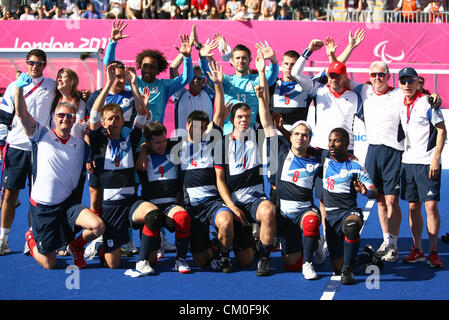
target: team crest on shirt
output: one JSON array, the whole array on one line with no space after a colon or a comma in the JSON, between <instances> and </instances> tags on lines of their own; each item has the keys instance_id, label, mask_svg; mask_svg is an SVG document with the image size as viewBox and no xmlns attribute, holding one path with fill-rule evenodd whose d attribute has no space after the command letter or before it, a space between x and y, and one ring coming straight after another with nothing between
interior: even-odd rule
<instances>
[{"instance_id":1,"label":"team crest on shirt","mask_svg":"<svg viewBox=\"0 0 449 320\"><path fill-rule=\"evenodd\" d=\"M150 88L150 92L151 94L155 94L158 93L159 89L158 91L158 86L153 86L155 87Z\"/></svg>"},{"instance_id":2,"label":"team crest on shirt","mask_svg":"<svg viewBox=\"0 0 449 320\"><path fill-rule=\"evenodd\" d=\"M345 169L342 169L340 172L340 177L342 178L346 178L348 175L349 171Z\"/></svg>"},{"instance_id":3,"label":"team crest on shirt","mask_svg":"<svg viewBox=\"0 0 449 320\"><path fill-rule=\"evenodd\" d=\"M316 165L308 163L307 165L306 163L306 171L310 173L312 173L315 169Z\"/></svg>"},{"instance_id":4,"label":"team crest on shirt","mask_svg":"<svg viewBox=\"0 0 449 320\"><path fill-rule=\"evenodd\" d=\"M252 82L248 82L245 88L246 91L252 91L254 87Z\"/></svg>"},{"instance_id":5,"label":"team crest on shirt","mask_svg":"<svg viewBox=\"0 0 449 320\"><path fill-rule=\"evenodd\" d=\"M130 100L129 98L123 98L122 103L123 106L126 107L130 106L131 101Z\"/></svg>"}]
</instances>

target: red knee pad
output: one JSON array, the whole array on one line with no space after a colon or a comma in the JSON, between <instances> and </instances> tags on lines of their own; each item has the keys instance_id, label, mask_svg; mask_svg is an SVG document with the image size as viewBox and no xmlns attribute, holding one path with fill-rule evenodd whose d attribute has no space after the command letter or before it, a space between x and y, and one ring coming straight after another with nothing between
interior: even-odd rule
<instances>
[{"instance_id":1,"label":"red knee pad","mask_svg":"<svg viewBox=\"0 0 449 320\"><path fill-rule=\"evenodd\" d=\"M189 214L185 211L178 211L173 215L173 219L175 223L175 237L180 238L184 238L190 236L190 218Z\"/></svg>"},{"instance_id":2,"label":"red knee pad","mask_svg":"<svg viewBox=\"0 0 449 320\"><path fill-rule=\"evenodd\" d=\"M320 220L317 216L310 214L303 218L303 232L304 236L311 237L319 237L320 235L320 229L319 231L320 224Z\"/></svg>"},{"instance_id":3,"label":"red knee pad","mask_svg":"<svg viewBox=\"0 0 449 320\"><path fill-rule=\"evenodd\" d=\"M160 230L154 231L150 230L146 225L144 225L142 231L143 234L147 236L157 238L159 236Z\"/></svg>"},{"instance_id":4,"label":"red knee pad","mask_svg":"<svg viewBox=\"0 0 449 320\"><path fill-rule=\"evenodd\" d=\"M284 270L288 272L297 272L301 270L302 268L303 259L302 254L300 258L295 264L291 265L286 265L284 262L283 266Z\"/></svg>"}]
</instances>

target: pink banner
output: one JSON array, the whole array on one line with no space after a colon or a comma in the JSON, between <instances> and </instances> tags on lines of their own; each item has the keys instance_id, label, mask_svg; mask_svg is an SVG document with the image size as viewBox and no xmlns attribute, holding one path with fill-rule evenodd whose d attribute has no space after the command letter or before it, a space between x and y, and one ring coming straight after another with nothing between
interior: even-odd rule
<instances>
[{"instance_id":1,"label":"pink banner","mask_svg":"<svg viewBox=\"0 0 449 320\"><path fill-rule=\"evenodd\" d=\"M421 70L430 69L449 70L449 45L448 41L449 29L446 24L372 24L332 22L274 21L259 21L241 22L222 20L206 21L176 20L135 20L129 21L124 33L130 37L122 40L118 44L116 58L133 65L137 53L143 49L154 48L163 51L170 62L178 54L174 46L179 45L179 35L185 33L189 34L192 24L196 23L199 39L202 43L215 32L221 33L231 46L241 43L249 47L255 55L254 44L258 41L267 41L275 50L280 61L284 51L293 49L301 52L313 38L323 39L327 36L333 37L338 46L337 55L346 47L349 31L353 32L358 28L364 28L367 32L365 40L353 53L347 64L349 68L368 68L373 60L383 60L388 63L391 69L399 69L408 65ZM112 24L111 20L71 20L65 21L1 21L0 26L0 48L29 49L35 47L46 49L51 48L106 48ZM47 76L53 77L59 67L68 66L72 68L80 75L81 81L80 87L91 89L96 84L95 63L91 62L86 65L80 61L53 61L51 68L45 68ZM436 79L433 75L425 75L426 87L431 91L437 91L446 102L449 97L449 75L438 75ZM25 71L25 65L22 59L15 60L16 66L7 60L0 59L0 87L5 87L13 80L16 67ZM327 59L324 48L311 56L315 66L327 66ZM355 80L364 82L368 79L366 74L354 75ZM197 64L198 54L194 49L193 58ZM225 72L232 73L230 66L226 63ZM166 72L160 77L168 77ZM87 77L90 71L92 78Z\"/></svg>"}]
</instances>

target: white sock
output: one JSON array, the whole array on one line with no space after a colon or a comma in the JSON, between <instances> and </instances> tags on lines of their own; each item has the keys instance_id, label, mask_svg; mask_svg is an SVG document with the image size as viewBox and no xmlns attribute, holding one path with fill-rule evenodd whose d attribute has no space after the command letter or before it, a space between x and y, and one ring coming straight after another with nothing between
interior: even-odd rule
<instances>
[{"instance_id":1,"label":"white sock","mask_svg":"<svg viewBox=\"0 0 449 320\"><path fill-rule=\"evenodd\" d=\"M10 229L6 228L1 228L0 226L0 238L1 238L6 241L8 240L8 236L9 236Z\"/></svg>"},{"instance_id":2,"label":"white sock","mask_svg":"<svg viewBox=\"0 0 449 320\"><path fill-rule=\"evenodd\" d=\"M397 241L398 237L392 234L388 233L387 236L388 234L388 245L390 246L394 246L396 249L397 245Z\"/></svg>"},{"instance_id":3,"label":"white sock","mask_svg":"<svg viewBox=\"0 0 449 320\"><path fill-rule=\"evenodd\" d=\"M388 237L389 233L383 233L383 241L384 243L388 243L389 237L389 235Z\"/></svg>"}]
</instances>

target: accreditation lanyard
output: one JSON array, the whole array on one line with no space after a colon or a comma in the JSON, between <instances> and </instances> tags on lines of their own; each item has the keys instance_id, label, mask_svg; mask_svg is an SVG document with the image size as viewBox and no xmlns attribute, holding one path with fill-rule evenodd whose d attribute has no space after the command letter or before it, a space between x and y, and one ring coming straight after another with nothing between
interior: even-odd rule
<instances>
[{"instance_id":1,"label":"accreditation lanyard","mask_svg":"<svg viewBox=\"0 0 449 320\"><path fill-rule=\"evenodd\" d=\"M413 99L411 103L407 104L406 101L406 97L404 97L404 105L406 105L407 109L407 124L409 123L412 112L413 109L415 105L418 100L419 97L421 97L421 95L419 91L418 91Z\"/></svg>"},{"instance_id":2,"label":"accreditation lanyard","mask_svg":"<svg viewBox=\"0 0 449 320\"><path fill-rule=\"evenodd\" d=\"M24 95L25 100L28 96L29 96L36 90L41 86L44 80L44 77L41 81L28 92Z\"/></svg>"}]
</instances>

